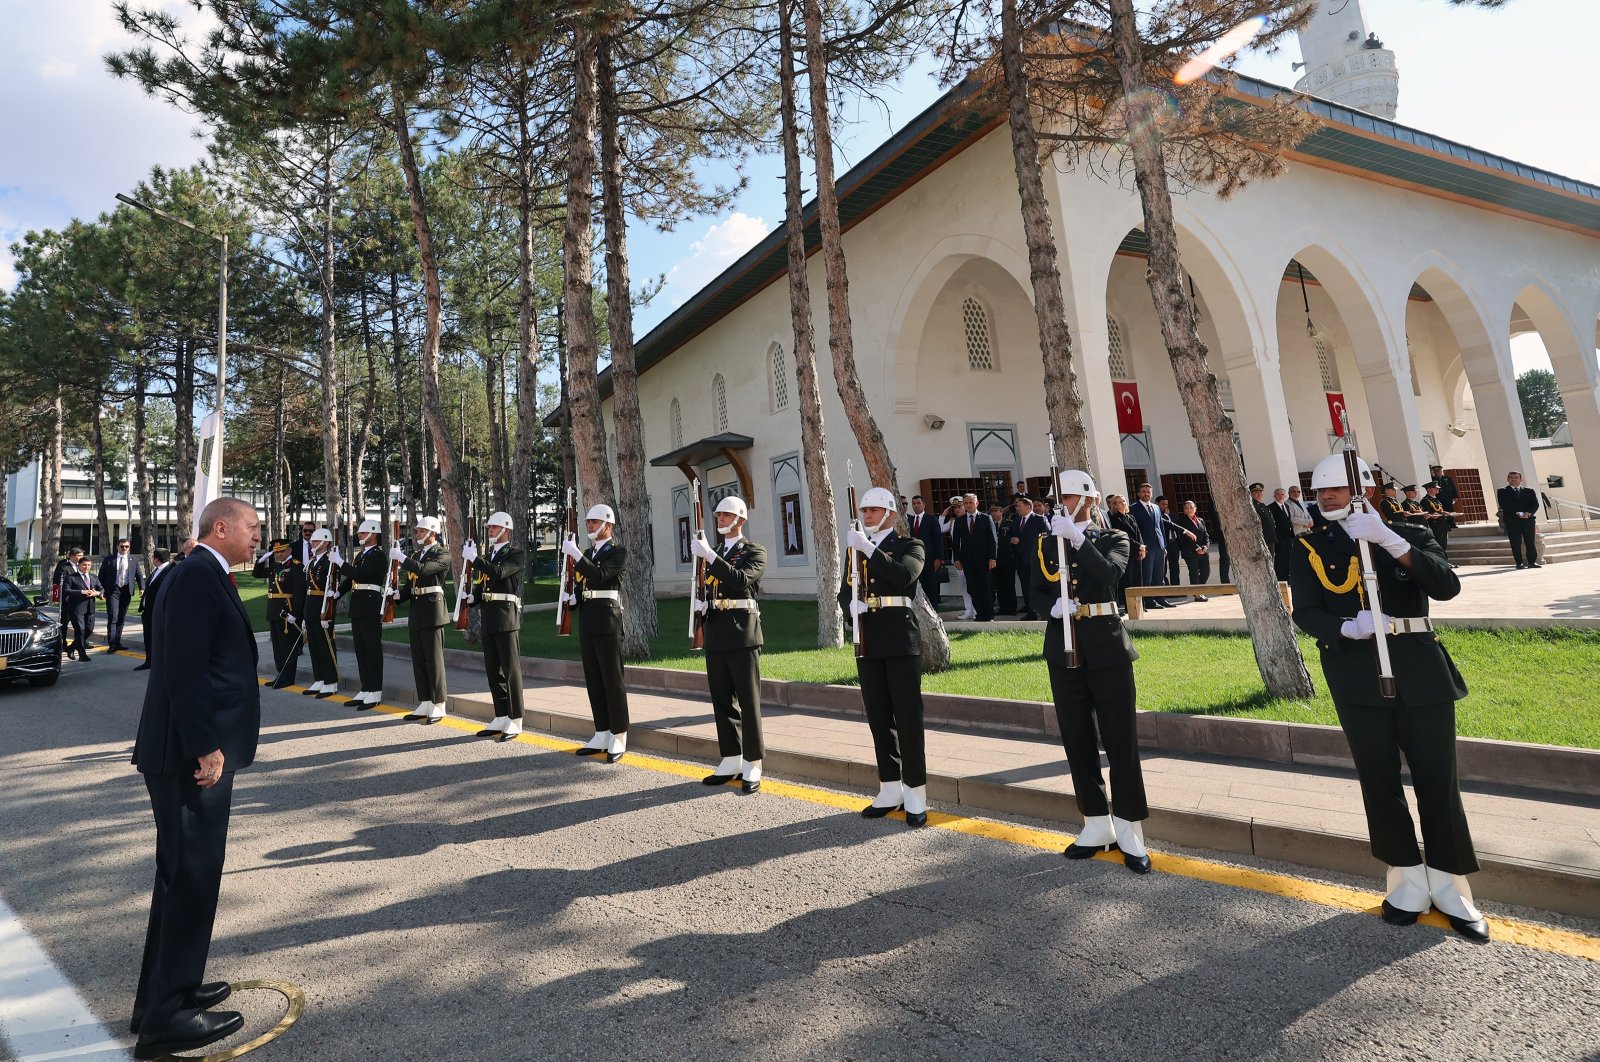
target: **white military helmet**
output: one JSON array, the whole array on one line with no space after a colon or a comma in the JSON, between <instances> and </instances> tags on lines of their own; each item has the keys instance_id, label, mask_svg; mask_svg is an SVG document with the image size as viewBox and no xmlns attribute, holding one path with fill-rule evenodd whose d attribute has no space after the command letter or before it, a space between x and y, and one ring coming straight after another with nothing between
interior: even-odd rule
<instances>
[{"instance_id":1,"label":"white military helmet","mask_svg":"<svg viewBox=\"0 0 1600 1062\"><path fill-rule=\"evenodd\" d=\"M731 514L740 519L748 519L747 507L743 500L731 495L721 499L714 513L721 514L726 513Z\"/></svg>"},{"instance_id":2,"label":"white military helmet","mask_svg":"<svg viewBox=\"0 0 1600 1062\"><path fill-rule=\"evenodd\" d=\"M358 534L381 534L381 527L378 521L372 520L366 520L359 525Z\"/></svg>"},{"instance_id":3,"label":"white military helmet","mask_svg":"<svg viewBox=\"0 0 1600 1062\"><path fill-rule=\"evenodd\" d=\"M585 520L596 520L615 525L615 516L613 510L606 504L597 504L589 508Z\"/></svg>"},{"instance_id":4,"label":"white military helmet","mask_svg":"<svg viewBox=\"0 0 1600 1062\"><path fill-rule=\"evenodd\" d=\"M310 541L314 543L330 543L334 540L331 531L326 528L318 528L311 534Z\"/></svg>"},{"instance_id":5,"label":"white military helmet","mask_svg":"<svg viewBox=\"0 0 1600 1062\"><path fill-rule=\"evenodd\" d=\"M441 526L439 518L430 516L425 516L418 519L415 529L428 531L436 535L440 534Z\"/></svg>"},{"instance_id":6,"label":"white military helmet","mask_svg":"<svg viewBox=\"0 0 1600 1062\"><path fill-rule=\"evenodd\" d=\"M1090 498L1100 498L1100 492L1096 487L1092 478L1087 472L1079 469L1067 469L1058 474L1058 488L1060 496L1075 495Z\"/></svg>"},{"instance_id":7,"label":"white military helmet","mask_svg":"<svg viewBox=\"0 0 1600 1062\"><path fill-rule=\"evenodd\" d=\"M1314 492L1322 488L1335 487L1347 487L1349 482L1344 453L1336 453L1323 459L1316 465L1312 475L1309 489ZM1374 486L1376 482L1367 463L1358 457L1356 460L1361 488Z\"/></svg>"},{"instance_id":8,"label":"white military helmet","mask_svg":"<svg viewBox=\"0 0 1600 1062\"><path fill-rule=\"evenodd\" d=\"M507 513L503 511L497 511L488 518L486 526L492 527L497 526L509 529L513 527L513 521L511 516Z\"/></svg>"},{"instance_id":9,"label":"white military helmet","mask_svg":"<svg viewBox=\"0 0 1600 1062\"><path fill-rule=\"evenodd\" d=\"M892 492L885 488L879 487L874 487L867 490L861 497L859 503L859 508L863 509L871 507L882 508L892 513L897 511L896 500Z\"/></svg>"}]
</instances>

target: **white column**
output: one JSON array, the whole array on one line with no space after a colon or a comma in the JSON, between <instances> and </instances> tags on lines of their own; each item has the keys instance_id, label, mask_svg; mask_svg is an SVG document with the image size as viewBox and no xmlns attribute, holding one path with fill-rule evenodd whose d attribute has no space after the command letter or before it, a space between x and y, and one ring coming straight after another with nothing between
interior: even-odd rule
<instances>
[{"instance_id":1,"label":"white column","mask_svg":"<svg viewBox=\"0 0 1600 1062\"><path fill-rule=\"evenodd\" d=\"M1264 482L1269 490L1300 482L1277 352L1260 345L1243 322L1233 323L1217 322L1218 348L1212 355L1225 369L1231 386L1235 407L1233 419L1239 435L1248 480Z\"/></svg>"},{"instance_id":2,"label":"white column","mask_svg":"<svg viewBox=\"0 0 1600 1062\"><path fill-rule=\"evenodd\" d=\"M1109 364L1109 342L1106 325L1107 311L1105 279L1085 281L1081 294L1077 285L1069 286L1065 273L1062 280L1069 327L1073 342L1073 365L1082 402L1082 414L1092 466L1090 470L1103 495L1111 493L1125 494L1125 469Z\"/></svg>"},{"instance_id":3,"label":"white column","mask_svg":"<svg viewBox=\"0 0 1600 1062\"><path fill-rule=\"evenodd\" d=\"M1575 334L1563 314L1557 322L1542 316L1539 321L1539 333L1548 351L1562 400L1574 449L1574 456L1583 485L1583 498L1575 498L1570 488L1563 492L1565 497L1600 507L1600 365L1593 336L1586 336L1581 329Z\"/></svg>"},{"instance_id":4,"label":"white column","mask_svg":"<svg viewBox=\"0 0 1600 1062\"><path fill-rule=\"evenodd\" d=\"M1488 341L1461 347L1463 364L1470 384L1488 466L1490 485L1495 489L1504 484L1507 472L1520 470L1528 481L1534 478L1532 457L1511 362L1509 334L1489 337ZM1486 488L1486 498L1492 501L1492 496Z\"/></svg>"}]
</instances>

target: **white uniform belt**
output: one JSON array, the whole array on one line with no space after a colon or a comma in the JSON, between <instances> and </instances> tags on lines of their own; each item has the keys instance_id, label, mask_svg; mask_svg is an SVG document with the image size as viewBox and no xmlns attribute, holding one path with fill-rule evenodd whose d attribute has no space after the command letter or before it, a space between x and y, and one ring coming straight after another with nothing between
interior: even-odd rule
<instances>
[{"instance_id":1,"label":"white uniform belt","mask_svg":"<svg viewBox=\"0 0 1600 1062\"><path fill-rule=\"evenodd\" d=\"M1429 633L1433 631L1431 619L1427 617L1392 617L1386 617L1391 634Z\"/></svg>"},{"instance_id":2,"label":"white uniform belt","mask_svg":"<svg viewBox=\"0 0 1600 1062\"><path fill-rule=\"evenodd\" d=\"M351 589L359 591L367 591L379 593L383 593L386 589L384 586L376 584L353 584Z\"/></svg>"},{"instance_id":3,"label":"white uniform belt","mask_svg":"<svg viewBox=\"0 0 1600 1062\"><path fill-rule=\"evenodd\" d=\"M510 602L520 608L521 604L521 600L519 595L498 593L485 593L479 595L482 600L488 602Z\"/></svg>"},{"instance_id":4,"label":"white uniform belt","mask_svg":"<svg viewBox=\"0 0 1600 1062\"><path fill-rule=\"evenodd\" d=\"M895 607L904 608L910 608L912 604L912 598L903 596L870 596L865 599L869 610L876 610Z\"/></svg>"},{"instance_id":5,"label":"white uniform belt","mask_svg":"<svg viewBox=\"0 0 1600 1062\"><path fill-rule=\"evenodd\" d=\"M424 587L417 587L412 590L413 595L443 594L444 590L443 586L426 586Z\"/></svg>"},{"instance_id":6,"label":"white uniform belt","mask_svg":"<svg viewBox=\"0 0 1600 1062\"><path fill-rule=\"evenodd\" d=\"M710 608L717 610L755 610L757 606L756 599L713 599L709 601Z\"/></svg>"},{"instance_id":7,"label":"white uniform belt","mask_svg":"<svg viewBox=\"0 0 1600 1062\"><path fill-rule=\"evenodd\" d=\"M621 596L620 591L614 590L585 590L584 594L587 599L594 600L610 600L621 601Z\"/></svg>"},{"instance_id":8,"label":"white uniform belt","mask_svg":"<svg viewBox=\"0 0 1600 1062\"><path fill-rule=\"evenodd\" d=\"M1074 614L1075 618L1081 619L1094 617L1115 616L1120 615L1117 605L1111 601L1102 603L1090 603L1080 604Z\"/></svg>"}]
</instances>

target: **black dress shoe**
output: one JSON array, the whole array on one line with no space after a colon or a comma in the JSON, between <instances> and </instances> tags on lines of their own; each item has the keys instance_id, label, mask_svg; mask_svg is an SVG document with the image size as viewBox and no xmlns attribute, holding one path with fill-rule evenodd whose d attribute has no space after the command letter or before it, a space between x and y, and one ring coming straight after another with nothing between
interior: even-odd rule
<instances>
[{"instance_id":1,"label":"black dress shoe","mask_svg":"<svg viewBox=\"0 0 1600 1062\"><path fill-rule=\"evenodd\" d=\"M605 755L605 764L614 764L622 760L626 753L624 752L613 753L607 752Z\"/></svg>"},{"instance_id":2,"label":"black dress shoe","mask_svg":"<svg viewBox=\"0 0 1600 1062\"><path fill-rule=\"evenodd\" d=\"M712 774L702 778L702 784L711 787L723 785L741 776L735 774L730 774L726 775L718 774Z\"/></svg>"},{"instance_id":3,"label":"black dress shoe","mask_svg":"<svg viewBox=\"0 0 1600 1062\"><path fill-rule=\"evenodd\" d=\"M740 791L741 795L752 795L759 792L761 788L761 780L742 780Z\"/></svg>"},{"instance_id":4,"label":"black dress shoe","mask_svg":"<svg viewBox=\"0 0 1600 1062\"><path fill-rule=\"evenodd\" d=\"M206 1011L230 998L232 987L226 980L202 984L191 996L189 1005ZM137 1035L143 1019L143 1010L135 1010L132 1016L129 1029L130 1033Z\"/></svg>"},{"instance_id":5,"label":"black dress shoe","mask_svg":"<svg viewBox=\"0 0 1600 1062\"><path fill-rule=\"evenodd\" d=\"M1543 567L1542 563L1537 561L1529 563L1528 567L1532 569L1538 569Z\"/></svg>"},{"instance_id":6,"label":"black dress shoe","mask_svg":"<svg viewBox=\"0 0 1600 1062\"><path fill-rule=\"evenodd\" d=\"M905 821L908 828L918 828L926 826L928 819L927 813L923 812L913 813L907 812L905 816Z\"/></svg>"},{"instance_id":7,"label":"black dress shoe","mask_svg":"<svg viewBox=\"0 0 1600 1062\"><path fill-rule=\"evenodd\" d=\"M1389 925L1400 926L1409 926L1416 923L1420 917L1420 913L1397 908L1386 899L1382 903L1382 920Z\"/></svg>"},{"instance_id":8,"label":"black dress shoe","mask_svg":"<svg viewBox=\"0 0 1600 1062\"><path fill-rule=\"evenodd\" d=\"M368 700L355 703L355 709L359 711L372 710L379 702L376 700Z\"/></svg>"},{"instance_id":9,"label":"black dress shoe","mask_svg":"<svg viewBox=\"0 0 1600 1062\"><path fill-rule=\"evenodd\" d=\"M1151 872L1152 862L1148 854L1137 856L1124 852L1122 855L1125 866L1136 874L1147 874Z\"/></svg>"},{"instance_id":10,"label":"black dress shoe","mask_svg":"<svg viewBox=\"0 0 1600 1062\"><path fill-rule=\"evenodd\" d=\"M402 721L412 721L421 720L426 717L426 713L421 713L413 712L402 717Z\"/></svg>"},{"instance_id":11,"label":"black dress shoe","mask_svg":"<svg viewBox=\"0 0 1600 1062\"><path fill-rule=\"evenodd\" d=\"M147 662L139 664L132 670L137 671L143 671L150 670L151 665Z\"/></svg>"},{"instance_id":12,"label":"black dress shoe","mask_svg":"<svg viewBox=\"0 0 1600 1062\"><path fill-rule=\"evenodd\" d=\"M316 696L320 692L308 687L301 691L301 695L312 696Z\"/></svg>"},{"instance_id":13,"label":"black dress shoe","mask_svg":"<svg viewBox=\"0 0 1600 1062\"><path fill-rule=\"evenodd\" d=\"M134 1049L134 1059L145 1060L159 1058L163 1056L196 1050L232 1035L244 1027L243 1015L232 1011L213 1013L202 1011L190 1018L156 1035L140 1037Z\"/></svg>"},{"instance_id":14,"label":"black dress shoe","mask_svg":"<svg viewBox=\"0 0 1600 1062\"><path fill-rule=\"evenodd\" d=\"M1489 929L1485 919L1469 920L1446 914L1446 918L1455 932L1465 938L1476 943L1487 943L1490 939Z\"/></svg>"},{"instance_id":15,"label":"black dress shoe","mask_svg":"<svg viewBox=\"0 0 1600 1062\"><path fill-rule=\"evenodd\" d=\"M315 695L317 699L324 699L332 696L338 691L335 689L325 689L319 692Z\"/></svg>"},{"instance_id":16,"label":"black dress shoe","mask_svg":"<svg viewBox=\"0 0 1600 1062\"><path fill-rule=\"evenodd\" d=\"M895 811L899 810L899 805L888 807L881 807L874 805L869 805L861 811L862 817L868 819L877 819L885 817L889 815Z\"/></svg>"},{"instance_id":17,"label":"black dress shoe","mask_svg":"<svg viewBox=\"0 0 1600 1062\"><path fill-rule=\"evenodd\" d=\"M276 680L270 684L270 688L275 689L284 689L294 684L294 677L288 677Z\"/></svg>"},{"instance_id":18,"label":"black dress shoe","mask_svg":"<svg viewBox=\"0 0 1600 1062\"><path fill-rule=\"evenodd\" d=\"M488 728L484 728L476 732L474 736L481 737L492 737L501 733L500 730Z\"/></svg>"},{"instance_id":19,"label":"black dress shoe","mask_svg":"<svg viewBox=\"0 0 1600 1062\"><path fill-rule=\"evenodd\" d=\"M1522 570L1527 566L1522 563L1517 563L1515 566L1516 570Z\"/></svg>"},{"instance_id":20,"label":"black dress shoe","mask_svg":"<svg viewBox=\"0 0 1600 1062\"><path fill-rule=\"evenodd\" d=\"M433 725L437 723L441 717L435 717L431 716L425 716L420 719L421 725Z\"/></svg>"},{"instance_id":21,"label":"black dress shoe","mask_svg":"<svg viewBox=\"0 0 1600 1062\"><path fill-rule=\"evenodd\" d=\"M593 748L584 746L574 750L576 755L581 756L596 756L606 754L605 748Z\"/></svg>"},{"instance_id":22,"label":"black dress shoe","mask_svg":"<svg viewBox=\"0 0 1600 1062\"><path fill-rule=\"evenodd\" d=\"M1109 844L1097 846L1086 846L1073 842L1062 852L1067 859L1078 860L1090 859L1101 852L1115 849L1115 844Z\"/></svg>"}]
</instances>

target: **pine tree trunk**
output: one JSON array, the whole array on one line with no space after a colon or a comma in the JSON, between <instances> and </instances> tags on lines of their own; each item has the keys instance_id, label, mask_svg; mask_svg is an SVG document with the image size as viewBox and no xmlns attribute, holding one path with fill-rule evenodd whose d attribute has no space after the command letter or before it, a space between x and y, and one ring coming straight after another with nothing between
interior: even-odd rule
<instances>
[{"instance_id":1,"label":"pine tree trunk","mask_svg":"<svg viewBox=\"0 0 1600 1062\"><path fill-rule=\"evenodd\" d=\"M145 408L147 385L146 369L141 358L136 367L134 387L132 454L135 471L135 487L139 510L139 522L141 533L141 552L145 561L147 572L154 569L152 551L155 547L156 525L151 479L146 452L147 448L147 430Z\"/></svg>"},{"instance_id":2,"label":"pine tree trunk","mask_svg":"<svg viewBox=\"0 0 1600 1062\"><path fill-rule=\"evenodd\" d=\"M867 465L872 484L889 489L897 498L901 496L895 468L884 438L875 421L855 364L848 295L848 283L835 185L828 98L825 42L822 37L821 0L803 0L819 221L829 314L829 341L836 384L849 423ZM950 642L941 620L918 585L915 594L915 609L922 640L922 668L929 672L944 671L950 664ZM903 534L905 524L901 513L898 524Z\"/></svg>"},{"instance_id":3,"label":"pine tree trunk","mask_svg":"<svg viewBox=\"0 0 1600 1062\"><path fill-rule=\"evenodd\" d=\"M392 363L394 386L394 424L401 465L401 477L404 488L408 535L421 514L418 506L419 486L413 475L412 456L408 426L408 412L411 407L405 391L403 334L401 330L398 273L391 271L389 275L389 309L392 346ZM386 527L384 532L388 534L392 528Z\"/></svg>"},{"instance_id":4,"label":"pine tree trunk","mask_svg":"<svg viewBox=\"0 0 1600 1062\"><path fill-rule=\"evenodd\" d=\"M286 393L287 369L280 365L279 370L274 411L273 444L272 508L271 536L276 537L285 535L287 520L285 491L286 477L284 473L286 421Z\"/></svg>"},{"instance_id":5,"label":"pine tree trunk","mask_svg":"<svg viewBox=\"0 0 1600 1062\"><path fill-rule=\"evenodd\" d=\"M524 70L520 84L518 104L518 241L519 327L516 381L517 393L517 426L512 467L509 511L515 523L514 541L520 545L534 539L532 484L535 447L541 431L538 414L538 349L534 271L534 245L535 221L533 141L528 113L527 74ZM532 564L533 557L530 549L527 560Z\"/></svg>"},{"instance_id":6,"label":"pine tree trunk","mask_svg":"<svg viewBox=\"0 0 1600 1062\"><path fill-rule=\"evenodd\" d=\"M780 102L785 189L785 221L788 258L788 285L792 324L796 388L800 422L802 463L806 479L813 555L817 581L817 645L826 649L844 644L842 613L833 606L841 579L835 501L827 459L826 440L817 367L803 222L795 64L790 0L778 0L780 47ZM781 550L781 541L772 548Z\"/></svg>"},{"instance_id":7,"label":"pine tree trunk","mask_svg":"<svg viewBox=\"0 0 1600 1062\"><path fill-rule=\"evenodd\" d=\"M1233 426L1222 407L1185 287L1162 147L1157 137L1130 137L1129 146L1150 249L1146 277L1162 333L1225 536L1260 671L1270 696L1305 700L1315 693L1299 648L1292 622L1279 594L1273 564L1247 491L1242 465L1233 443ZM1130 128L1157 127L1144 113L1152 104L1141 60L1142 51L1133 0L1110 0L1111 35Z\"/></svg>"},{"instance_id":8,"label":"pine tree trunk","mask_svg":"<svg viewBox=\"0 0 1600 1062\"><path fill-rule=\"evenodd\" d=\"M606 456L606 436L598 389L598 356L593 306L592 247L593 235L592 194L596 109L596 42L590 27L579 26L574 35L574 80L563 252L568 397L580 510L597 503L615 504L617 500ZM647 529L625 527L620 529L627 537L647 533Z\"/></svg>"},{"instance_id":9,"label":"pine tree trunk","mask_svg":"<svg viewBox=\"0 0 1600 1062\"><path fill-rule=\"evenodd\" d=\"M623 654L626 659L643 660L651 656L651 640L658 630L649 498L645 475L645 454L635 361L620 139L620 121L610 36L601 36L597 49L597 69L602 198L607 280L607 309L610 344L613 415L617 441L618 513L621 526L630 529L626 579L623 584L624 616Z\"/></svg>"},{"instance_id":10,"label":"pine tree trunk","mask_svg":"<svg viewBox=\"0 0 1600 1062\"><path fill-rule=\"evenodd\" d=\"M1082 420L1081 400L1072 363L1071 336L1067 325L1056 249L1042 175L1038 139L1032 122L1028 81L1023 59L1023 41L1015 0L1002 0L1002 55L1013 161L1017 179L1024 235L1028 251L1032 292L1044 369L1045 405L1060 467L1089 470L1087 439Z\"/></svg>"},{"instance_id":11,"label":"pine tree trunk","mask_svg":"<svg viewBox=\"0 0 1600 1062\"><path fill-rule=\"evenodd\" d=\"M91 417L92 463L92 477L95 502L99 552L104 553L112 552L109 541L110 535L109 515L106 503L105 442L101 416L95 415ZM99 410L103 403L103 396L97 393L94 397L94 409ZM90 553L98 552L91 548Z\"/></svg>"},{"instance_id":12,"label":"pine tree trunk","mask_svg":"<svg viewBox=\"0 0 1600 1062\"><path fill-rule=\"evenodd\" d=\"M7 522L2 516L8 512L9 503L8 490L8 478L12 471L9 467L0 464L0 575L10 576L10 541Z\"/></svg>"},{"instance_id":13,"label":"pine tree trunk","mask_svg":"<svg viewBox=\"0 0 1600 1062\"><path fill-rule=\"evenodd\" d=\"M332 170L332 149L324 153L320 279L321 292L319 345L321 382L322 446L326 527L332 529L339 525L343 509L341 482L339 392L336 358L336 310L334 284L334 188Z\"/></svg>"},{"instance_id":14,"label":"pine tree trunk","mask_svg":"<svg viewBox=\"0 0 1600 1062\"><path fill-rule=\"evenodd\" d=\"M362 411L359 428L355 431L352 442L349 485L353 511L358 524L366 519L365 480L365 466L371 438L373 421L378 407L378 382L365 278L362 281L361 305L363 352L367 371L366 392L363 397Z\"/></svg>"}]
</instances>

